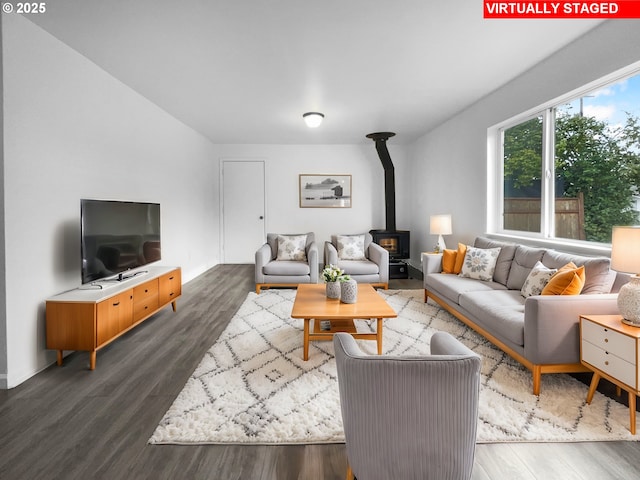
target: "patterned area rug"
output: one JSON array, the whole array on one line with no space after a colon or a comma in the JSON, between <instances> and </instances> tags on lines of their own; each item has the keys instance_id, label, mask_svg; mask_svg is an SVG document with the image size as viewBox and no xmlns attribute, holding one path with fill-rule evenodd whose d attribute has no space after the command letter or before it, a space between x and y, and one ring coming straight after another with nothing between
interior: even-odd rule
<instances>
[{"instance_id":1,"label":"patterned area rug","mask_svg":"<svg viewBox=\"0 0 640 480\"><path fill-rule=\"evenodd\" d=\"M291 444L334 443L344 441L332 342L311 342L309 362L302 361L303 321L289 318L296 290L270 290L257 295L251 292L224 332L207 353L149 440L153 444L203 444L212 443ZM628 430L629 414L626 407L597 392L590 406L585 404L588 386L564 374L543 375L541 396L531 395L532 378L529 372L435 304L424 303L422 290L379 291L398 314L398 318L384 321L384 353L395 355L429 354L429 340L435 331L447 331L483 357L477 442L557 442L637 440ZM376 348L374 341L358 341L366 353L375 354ZM369 331L376 327L363 320L358 322L358 330Z\"/></svg>"}]
</instances>

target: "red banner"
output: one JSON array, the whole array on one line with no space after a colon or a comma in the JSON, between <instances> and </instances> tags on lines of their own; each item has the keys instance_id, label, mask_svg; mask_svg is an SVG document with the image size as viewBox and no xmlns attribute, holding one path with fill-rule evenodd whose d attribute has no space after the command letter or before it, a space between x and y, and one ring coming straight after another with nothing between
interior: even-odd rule
<instances>
[{"instance_id":1,"label":"red banner","mask_svg":"<svg viewBox=\"0 0 640 480\"><path fill-rule=\"evenodd\" d=\"M506 1L484 0L484 18L493 19L540 18L607 19L640 18L640 0L623 0L612 2L580 1L534 1L530 2L522 1Z\"/></svg>"}]
</instances>

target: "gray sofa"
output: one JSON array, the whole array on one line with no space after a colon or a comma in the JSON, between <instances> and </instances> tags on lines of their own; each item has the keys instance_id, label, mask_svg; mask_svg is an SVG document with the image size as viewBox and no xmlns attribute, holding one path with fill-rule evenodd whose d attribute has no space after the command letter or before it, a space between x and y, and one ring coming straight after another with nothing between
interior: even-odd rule
<instances>
[{"instance_id":1,"label":"gray sofa","mask_svg":"<svg viewBox=\"0 0 640 480\"><path fill-rule=\"evenodd\" d=\"M452 274L440 273L442 269L442 255L423 255L425 302L430 298L530 370L533 376L533 394L539 395L542 374L587 371L580 363L579 332L579 318L581 314L618 314L616 293L629 277L610 270L610 259L572 255L543 248L535 248L477 237L473 246L479 248L500 248L492 281L483 281ZM524 298L520 291L528 275L538 260L548 268L560 268L571 260L578 266L585 266L585 285L580 295L535 295Z\"/></svg>"}]
</instances>

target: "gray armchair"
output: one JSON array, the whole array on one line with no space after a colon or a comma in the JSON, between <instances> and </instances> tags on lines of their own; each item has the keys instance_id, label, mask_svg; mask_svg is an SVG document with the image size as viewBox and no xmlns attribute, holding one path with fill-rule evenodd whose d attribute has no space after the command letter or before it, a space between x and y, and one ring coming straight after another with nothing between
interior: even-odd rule
<instances>
[{"instance_id":1,"label":"gray armchair","mask_svg":"<svg viewBox=\"0 0 640 480\"><path fill-rule=\"evenodd\" d=\"M331 242L325 242L324 249L324 255L325 265L336 265L352 278L360 283L369 283L377 287L388 288L389 276L389 252L374 242L370 233L364 233L364 258L356 260L340 258L339 253L338 235L331 235Z\"/></svg>"},{"instance_id":2,"label":"gray armchair","mask_svg":"<svg viewBox=\"0 0 640 480\"><path fill-rule=\"evenodd\" d=\"M291 286L296 287L300 283L317 283L319 274L318 251L313 231L305 234L286 234L287 238L299 235L306 235L306 242L304 247L305 259L279 259L278 250L278 240L279 234L271 233L267 234L267 243L263 244L255 253L255 273L256 293L260 294L261 288L266 288L280 286Z\"/></svg>"},{"instance_id":3,"label":"gray armchair","mask_svg":"<svg viewBox=\"0 0 640 480\"><path fill-rule=\"evenodd\" d=\"M358 480L395 480L416 479L453 480L470 479L473 467L477 427L481 358L446 332L438 332L431 337L431 356L414 357L369 356L362 353L352 336L344 333L335 334L333 340L335 351L341 406L349 466L346 479L356 476Z\"/></svg>"}]
</instances>

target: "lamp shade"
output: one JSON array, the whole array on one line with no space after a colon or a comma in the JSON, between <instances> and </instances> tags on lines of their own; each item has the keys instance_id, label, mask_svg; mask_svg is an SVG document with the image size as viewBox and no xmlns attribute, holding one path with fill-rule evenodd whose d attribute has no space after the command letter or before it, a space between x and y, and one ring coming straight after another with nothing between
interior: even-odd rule
<instances>
[{"instance_id":1,"label":"lamp shade","mask_svg":"<svg viewBox=\"0 0 640 480\"><path fill-rule=\"evenodd\" d=\"M452 234L452 226L451 215L447 214L443 214L441 215L432 215L430 218L430 234L447 235Z\"/></svg>"},{"instance_id":2,"label":"lamp shade","mask_svg":"<svg viewBox=\"0 0 640 480\"><path fill-rule=\"evenodd\" d=\"M620 288L617 300L618 310L623 318L622 322L635 327L640 327L640 274L640 230L640 226L618 226L612 228L612 240L611 263L612 269L622 272L636 274L631 277L629 281Z\"/></svg>"},{"instance_id":3,"label":"lamp shade","mask_svg":"<svg viewBox=\"0 0 640 480\"><path fill-rule=\"evenodd\" d=\"M321 124L324 117L323 113L315 112L308 112L303 114L303 118L306 124L309 128L316 128Z\"/></svg>"},{"instance_id":4,"label":"lamp shade","mask_svg":"<svg viewBox=\"0 0 640 480\"><path fill-rule=\"evenodd\" d=\"M640 226L614 226L612 232L611 268L619 272L632 273L636 274L640 273Z\"/></svg>"}]
</instances>

